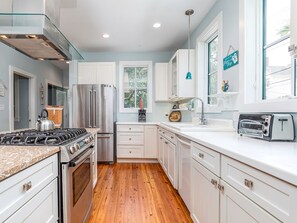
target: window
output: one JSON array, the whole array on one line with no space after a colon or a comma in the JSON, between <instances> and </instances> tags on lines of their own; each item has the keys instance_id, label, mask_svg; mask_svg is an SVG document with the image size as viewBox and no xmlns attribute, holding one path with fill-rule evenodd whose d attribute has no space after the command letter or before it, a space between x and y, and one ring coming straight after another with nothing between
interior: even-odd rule
<instances>
[{"instance_id":1,"label":"window","mask_svg":"<svg viewBox=\"0 0 297 223\"><path fill-rule=\"evenodd\" d=\"M142 61L126 61L128 62L120 61L120 84L119 88L120 102L120 112L129 112L133 113L138 111L140 99L142 99L143 104L143 108L147 110L148 113L152 112L152 62Z\"/></svg>"},{"instance_id":2,"label":"window","mask_svg":"<svg viewBox=\"0 0 297 223\"><path fill-rule=\"evenodd\" d=\"M213 39L212 37L208 44L208 100L208 104L217 104L217 101L215 97L209 97L209 96L213 95L217 93L217 89L218 83L217 84L218 74L218 36L217 33Z\"/></svg>"},{"instance_id":3,"label":"window","mask_svg":"<svg viewBox=\"0 0 297 223\"><path fill-rule=\"evenodd\" d=\"M223 19L223 15L221 11L219 14L199 36L197 39L196 49L197 55L197 77L198 82L197 83L198 97L202 98L207 103L206 110L208 112L220 112L218 105L217 98L213 96L219 93L220 84L222 80L222 74L223 70L222 63L222 36L223 32L222 29Z\"/></svg>"},{"instance_id":4,"label":"window","mask_svg":"<svg viewBox=\"0 0 297 223\"><path fill-rule=\"evenodd\" d=\"M294 74L292 74L292 60L288 48L290 44L290 4L291 0L273 0L275 1L264 0L263 3L263 80L262 99L275 99L294 94L294 89L296 89Z\"/></svg>"}]
</instances>

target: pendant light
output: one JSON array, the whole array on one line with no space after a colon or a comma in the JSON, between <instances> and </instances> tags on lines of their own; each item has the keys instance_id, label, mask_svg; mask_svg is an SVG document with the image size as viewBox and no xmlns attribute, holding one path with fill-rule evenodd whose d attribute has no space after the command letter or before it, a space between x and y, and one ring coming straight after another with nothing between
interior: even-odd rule
<instances>
[{"instance_id":1,"label":"pendant light","mask_svg":"<svg viewBox=\"0 0 297 223\"><path fill-rule=\"evenodd\" d=\"M188 80L192 79L192 75L190 71L190 42L191 44L190 37L190 16L194 14L194 10L192 9L190 9L186 11L185 14L186 15L188 16L188 71L186 75L186 79L190 79Z\"/></svg>"}]
</instances>

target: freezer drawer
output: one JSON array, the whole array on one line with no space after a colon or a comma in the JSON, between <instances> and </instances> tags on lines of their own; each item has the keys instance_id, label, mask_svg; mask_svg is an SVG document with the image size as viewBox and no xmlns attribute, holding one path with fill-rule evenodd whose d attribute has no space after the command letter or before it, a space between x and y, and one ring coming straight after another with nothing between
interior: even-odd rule
<instances>
[{"instance_id":1,"label":"freezer drawer","mask_svg":"<svg viewBox=\"0 0 297 223\"><path fill-rule=\"evenodd\" d=\"M114 135L112 134L97 134L97 162L106 162L113 163L114 161Z\"/></svg>"}]
</instances>

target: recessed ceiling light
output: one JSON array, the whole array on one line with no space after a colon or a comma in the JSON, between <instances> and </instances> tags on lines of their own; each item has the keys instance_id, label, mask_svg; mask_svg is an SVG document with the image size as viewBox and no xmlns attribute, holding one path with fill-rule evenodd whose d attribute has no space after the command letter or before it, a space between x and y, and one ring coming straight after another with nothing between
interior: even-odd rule
<instances>
[{"instance_id":1,"label":"recessed ceiling light","mask_svg":"<svg viewBox=\"0 0 297 223\"><path fill-rule=\"evenodd\" d=\"M156 28L160 28L161 26L161 24L157 22L153 24L153 27Z\"/></svg>"},{"instance_id":2,"label":"recessed ceiling light","mask_svg":"<svg viewBox=\"0 0 297 223\"><path fill-rule=\"evenodd\" d=\"M71 63L69 62L71 61L66 61L67 64Z\"/></svg>"},{"instance_id":3,"label":"recessed ceiling light","mask_svg":"<svg viewBox=\"0 0 297 223\"><path fill-rule=\"evenodd\" d=\"M106 33L101 36L106 39L110 37L109 34Z\"/></svg>"}]
</instances>

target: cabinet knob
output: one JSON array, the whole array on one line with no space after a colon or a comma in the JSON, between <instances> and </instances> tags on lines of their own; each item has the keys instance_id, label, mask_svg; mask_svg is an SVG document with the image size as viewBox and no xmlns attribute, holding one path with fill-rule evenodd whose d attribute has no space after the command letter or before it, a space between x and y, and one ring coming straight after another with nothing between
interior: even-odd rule
<instances>
[{"instance_id":1,"label":"cabinet knob","mask_svg":"<svg viewBox=\"0 0 297 223\"><path fill-rule=\"evenodd\" d=\"M211 179L211 183L215 186L217 186L217 181L213 179Z\"/></svg>"},{"instance_id":2,"label":"cabinet knob","mask_svg":"<svg viewBox=\"0 0 297 223\"><path fill-rule=\"evenodd\" d=\"M172 137L171 135L171 139L174 139L173 135Z\"/></svg>"},{"instance_id":3,"label":"cabinet knob","mask_svg":"<svg viewBox=\"0 0 297 223\"><path fill-rule=\"evenodd\" d=\"M165 143L166 144L168 144L167 140Z\"/></svg>"},{"instance_id":4,"label":"cabinet knob","mask_svg":"<svg viewBox=\"0 0 297 223\"><path fill-rule=\"evenodd\" d=\"M219 184L218 185L218 189L222 192L224 192L224 186Z\"/></svg>"},{"instance_id":5,"label":"cabinet knob","mask_svg":"<svg viewBox=\"0 0 297 223\"><path fill-rule=\"evenodd\" d=\"M129 151L130 155L132 152L133 151Z\"/></svg>"},{"instance_id":6,"label":"cabinet knob","mask_svg":"<svg viewBox=\"0 0 297 223\"><path fill-rule=\"evenodd\" d=\"M160 139L163 139L161 136Z\"/></svg>"},{"instance_id":7,"label":"cabinet knob","mask_svg":"<svg viewBox=\"0 0 297 223\"><path fill-rule=\"evenodd\" d=\"M128 129L131 130L131 128Z\"/></svg>"},{"instance_id":8,"label":"cabinet knob","mask_svg":"<svg viewBox=\"0 0 297 223\"><path fill-rule=\"evenodd\" d=\"M204 158L204 154L200 153L198 155L202 160Z\"/></svg>"},{"instance_id":9,"label":"cabinet knob","mask_svg":"<svg viewBox=\"0 0 297 223\"><path fill-rule=\"evenodd\" d=\"M128 139L131 141L131 138Z\"/></svg>"},{"instance_id":10,"label":"cabinet knob","mask_svg":"<svg viewBox=\"0 0 297 223\"><path fill-rule=\"evenodd\" d=\"M32 184L30 180L29 182L28 182L24 184L23 185L23 191L25 192L31 189L32 188Z\"/></svg>"},{"instance_id":11,"label":"cabinet knob","mask_svg":"<svg viewBox=\"0 0 297 223\"><path fill-rule=\"evenodd\" d=\"M251 189L252 189L253 185L253 182L250 180L245 179L244 182L245 186L246 186Z\"/></svg>"}]
</instances>

